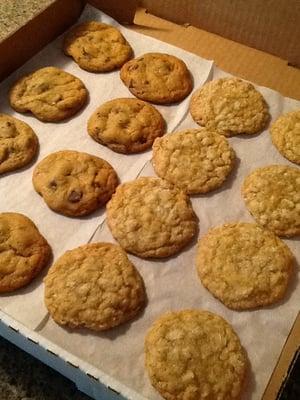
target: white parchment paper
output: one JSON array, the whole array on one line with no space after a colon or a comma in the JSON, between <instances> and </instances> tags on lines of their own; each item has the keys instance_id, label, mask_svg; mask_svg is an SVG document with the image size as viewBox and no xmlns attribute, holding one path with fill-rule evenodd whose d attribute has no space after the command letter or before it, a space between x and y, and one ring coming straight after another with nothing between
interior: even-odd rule
<instances>
[{"instance_id":1,"label":"white parchment paper","mask_svg":"<svg viewBox=\"0 0 300 400\"><path fill-rule=\"evenodd\" d=\"M0 299L0 307L25 325L37 331L44 337L97 368L100 379L102 371L121 383L114 388L121 391L125 384L132 392L131 398L161 399L150 384L144 366L143 344L145 334L152 322L164 311L188 308L201 308L216 312L232 324L248 354L250 366L243 400L259 400L262 395L293 322L299 310L300 298L299 272L300 244L299 239L284 240L294 253L297 263L289 290L284 300L273 306L253 311L238 312L227 309L202 286L196 274L195 261L196 240L176 256L160 261L146 261L133 256L129 256L144 278L148 299L147 307L135 320L103 334L86 331L72 331L62 328L47 318L42 301L42 285L38 281L19 295L13 295ZM41 141L41 157L57 149L66 148L80 149L106 158L117 170L123 181L132 179L138 175L154 175L150 160L151 152L136 156L117 155L104 147L95 145L86 135L86 120L97 105L107 99L128 95L127 89L122 86L117 73L97 75L82 71L72 62L61 55L59 39L47 47L42 53L44 60L39 55L29 62L2 86L1 95L3 99L12 80L24 72L50 63L63 68L80 77L90 90L91 100L89 105L80 115L63 124L43 124L28 116L20 118L30 123L36 129ZM240 188L244 177L257 167L272 164L294 165L282 157L271 143L268 130L258 135L229 138L238 158L237 167L223 186L210 194L192 197L192 203L200 222L199 238L211 227L230 221L253 221L246 209L240 194ZM56 257L66 249L88 241L99 224L92 241L114 241L105 222L105 215L101 212L88 218L77 220L62 217L49 211L40 198L33 191L30 181L32 170L28 168L22 172L5 177L6 184L0 179L1 210L14 210L23 212L32 217L54 248ZM213 67L210 62L168 45L122 28L121 29L133 47L136 55L152 50L168 52L182 58L188 65L194 77L196 89L206 80L228 75ZM179 105L159 108L167 120L169 132L196 126L187 111L189 98ZM273 120L283 113L300 107L300 102L286 98L268 88L258 87L268 102ZM88 7L81 19L96 19L111 23L113 22L95 9ZM0 105L0 111L9 110L5 99ZM29 314L28 309L35 310L36 318ZM13 190L14 196L9 194Z\"/></svg>"},{"instance_id":2,"label":"white parchment paper","mask_svg":"<svg viewBox=\"0 0 300 400\"><path fill-rule=\"evenodd\" d=\"M104 218L105 207L88 216L80 218L70 218L57 214L50 210L39 195L34 191L31 180L34 166L48 154L59 150L70 149L90 153L105 159L115 168L121 181L126 181L135 178L145 164L151 157L151 151L133 155L123 155L116 153L92 140L87 133L86 125L89 117L99 105L108 100L120 97L133 97L119 78L119 71L101 74L89 73L79 68L71 58L65 56L62 51L62 36L50 44L18 70L0 85L0 112L12 115L28 123L34 130L39 137L40 149L38 158L33 165L26 167L22 170L0 176L0 212L20 212L31 218L51 245L55 259L68 249L73 248L88 241ZM30 114L18 114L10 106L8 100L8 92L12 84L20 77L36 69L49 65L58 67L79 77L85 84L89 92L89 103L81 112L69 120L59 123L48 123L40 122ZM118 26L131 44L134 50L135 56L152 51L165 52L185 59L194 78L194 82L196 87L204 83L210 72L213 62L202 59L175 47L133 32L120 26L112 19L91 6L87 6L79 20L83 21L93 19ZM34 330L47 314L43 302L43 287L42 283L43 273L39 278L29 286L15 293L0 297L0 309ZM187 115L189 96L180 105L164 106L157 107L167 122L167 131L173 131Z\"/></svg>"}]
</instances>

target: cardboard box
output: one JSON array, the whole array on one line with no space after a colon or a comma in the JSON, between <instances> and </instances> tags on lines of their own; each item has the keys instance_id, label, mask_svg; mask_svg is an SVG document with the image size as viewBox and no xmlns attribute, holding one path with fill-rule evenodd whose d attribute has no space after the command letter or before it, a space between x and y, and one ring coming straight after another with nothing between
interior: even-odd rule
<instances>
[{"instance_id":1,"label":"cardboard box","mask_svg":"<svg viewBox=\"0 0 300 400\"><path fill-rule=\"evenodd\" d=\"M9 31L0 42L0 81L23 64L47 44L64 31L77 20L84 6L84 1L80 0L49 0L49 5L43 7L37 12L31 11L25 19L19 18L20 27L15 31ZM23 7L26 7L26 2L24 2ZM11 19L14 16L10 15Z\"/></svg>"},{"instance_id":2,"label":"cardboard box","mask_svg":"<svg viewBox=\"0 0 300 400\"><path fill-rule=\"evenodd\" d=\"M117 0L108 2L104 0L91 0L90 3L98 7L124 23L135 22L130 28L136 31L170 43L208 59L213 59L219 67L228 72L254 82L274 89L286 96L300 99L300 70L289 65L286 60L299 65L299 45L291 39L299 37L300 21L299 4L296 0L286 4L284 13L280 11L284 2L277 0L278 9L274 7L275 1L260 2L230 1L231 7L229 12L225 1L185 1L184 10L181 2L144 0L138 3L149 9L140 8L135 12L138 0L129 0L124 8ZM43 338L38 333L32 332L0 311L0 334L74 381L80 390L95 398L117 399L122 397L113 387L98 380L95 376L93 367L77 359ZM41 48L75 21L83 7L83 2L79 0L57 0L51 5L51 9L46 9L29 23L0 44L0 56L1 60L0 79L24 62ZM274 400L283 394L292 370L289 366L293 360L300 346L300 316L298 316L280 357L262 400ZM270 33L276 26L279 12L280 14L281 42L276 42ZM281 58L220 36L222 35L239 40L281 56ZM241 12L240 27L233 24L229 30L232 15L238 10ZM268 24L268 34L261 29L269 15L274 25ZM215 32L219 35L189 25L194 24ZM29 47L20 46L25 37ZM44 33L37 37L42 23ZM169 20L163 19L152 14L162 15ZM17 42L19 46L18 51L14 50ZM292 36L289 29L294 30ZM234 18L236 24L239 18ZM267 5L265 10L263 4ZM170 20L181 24L176 24Z\"/></svg>"},{"instance_id":3,"label":"cardboard box","mask_svg":"<svg viewBox=\"0 0 300 400\"><path fill-rule=\"evenodd\" d=\"M269 0L265 1L257 0L231 0L230 2L222 0L203 0L199 1L191 0L185 0L184 3L180 0L155 0L142 0L141 5L151 13L168 20L179 24L183 24L187 23L209 32L215 33L221 36L280 57L293 65L300 67L300 46L299 42L300 32L300 4L298 0L291 0L287 2L284 0Z\"/></svg>"}]
</instances>

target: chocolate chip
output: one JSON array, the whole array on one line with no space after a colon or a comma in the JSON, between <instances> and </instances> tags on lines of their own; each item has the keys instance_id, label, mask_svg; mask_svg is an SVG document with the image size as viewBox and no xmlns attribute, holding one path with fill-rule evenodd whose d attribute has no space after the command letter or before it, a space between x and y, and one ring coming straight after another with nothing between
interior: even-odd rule
<instances>
[{"instance_id":1,"label":"chocolate chip","mask_svg":"<svg viewBox=\"0 0 300 400\"><path fill-rule=\"evenodd\" d=\"M82 195L83 195L81 191L76 191L74 190L69 194L68 199L70 202L75 203L79 201L82 197Z\"/></svg>"},{"instance_id":2,"label":"chocolate chip","mask_svg":"<svg viewBox=\"0 0 300 400\"><path fill-rule=\"evenodd\" d=\"M132 71L137 69L138 67L138 65L136 64L134 64L128 67L128 71Z\"/></svg>"},{"instance_id":3,"label":"chocolate chip","mask_svg":"<svg viewBox=\"0 0 300 400\"><path fill-rule=\"evenodd\" d=\"M57 188L57 184L56 181L52 180L51 182L50 180L49 187L54 190Z\"/></svg>"},{"instance_id":4,"label":"chocolate chip","mask_svg":"<svg viewBox=\"0 0 300 400\"><path fill-rule=\"evenodd\" d=\"M133 79L130 79L128 86L129 88L133 88L134 87L134 83Z\"/></svg>"}]
</instances>

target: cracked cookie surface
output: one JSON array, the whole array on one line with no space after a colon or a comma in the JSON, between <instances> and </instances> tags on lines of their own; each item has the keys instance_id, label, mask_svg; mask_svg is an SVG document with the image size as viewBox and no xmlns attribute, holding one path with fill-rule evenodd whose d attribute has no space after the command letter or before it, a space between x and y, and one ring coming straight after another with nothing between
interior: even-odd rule
<instances>
[{"instance_id":1,"label":"cracked cookie surface","mask_svg":"<svg viewBox=\"0 0 300 400\"><path fill-rule=\"evenodd\" d=\"M300 110L287 113L279 117L272 125L270 130L272 141L280 153L286 158L292 162L300 165Z\"/></svg>"},{"instance_id":2,"label":"cracked cookie surface","mask_svg":"<svg viewBox=\"0 0 300 400\"><path fill-rule=\"evenodd\" d=\"M38 151L38 144L39 144L37 136L29 125L18 119L5 114L0 114L0 174L18 169L30 163Z\"/></svg>"},{"instance_id":3,"label":"cracked cookie surface","mask_svg":"<svg viewBox=\"0 0 300 400\"><path fill-rule=\"evenodd\" d=\"M90 72L108 72L119 68L132 57L133 52L131 47L119 30L112 26L94 21L90 21L81 24L77 26L68 33L64 41L64 50L65 54L71 56L81 68Z\"/></svg>"},{"instance_id":4,"label":"cracked cookie surface","mask_svg":"<svg viewBox=\"0 0 300 400\"><path fill-rule=\"evenodd\" d=\"M143 281L138 271L130 261L125 253L119 246L108 243L91 243L68 251L59 258L50 269L45 279L45 303L53 319L59 324L71 327L83 327L98 331L109 329L127 321L133 318L145 304L145 291Z\"/></svg>"},{"instance_id":5,"label":"cracked cookie surface","mask_svg":"<svg viewBox=\"0 0 300 400\"><path fill-rule=\"evenodd\" d=\"M233 150L226 139L220 135L202 128L203 129L191 129L170 134L161 138L156 139L153 145L153 164L155 172L162 178L172 183L185 191L189 194L206 193L220 187L234 166L235 154Z\"/></svg>"},{"instance_id":6,"label":"cracked cookie surface","mask_svg":"<svg viewBox=\"0 0 300 400\"><path fill-rule=\"evenodd\" d=\"M106 161L98 157L85 153L68 150L63 150L49 155L39 162L35 168L33 174L33 184L36 191L41 195L48 206L53 210L59 213L69 216L82 216L90 213L104 205L111 197L118 183L118 178L116 173L110 164Z\"/></svg>"},{"instance_id":7,"label":"cracked cookie surface","mask_svg":"<svg viewBox=\"0 0 300 400\"><path fill-rule=\"evenodd\" d=\"M230 325L221 317L208 311L198 310L184 310L175 312L166 313L156 320L148 332L145 339L145 364L151 383L166 400L229 400L240 399L247 368L247 359L238 337Z\"/></svg>"},{"instance_id":8,"label":"cracked cookie surface","mask_svg":"<svg viewBox=\"0 0 300 400\"><path fill-rule=\"evenodd\" d=\"M183 61L174 56L162 53L148 53L129 61L121 67L120 75L121 79L131 92L132 94L141 99L159 104L169 104L183 100L191 91L193 86L191 75Z\"/></svg>"},{"instance_id":9,"label":"cracked cookie surface","mask_svg":"<svg viewBox=\"0 0 300 400\"><path fill-rule=\"evenodd\" d=\"M82 81L76 77L62 70L55 67L46 67L37 70L19 79L13 86L10 91L9 98L12 108L21 113L30 112L37 118L42 121L49 122L57 122L69 118L79 111L85 104L87 100L88 93Z\"/></svg>"},{"instance_id":10,"label":"cracked cookie surface","mask_svg":"<svg viewBox=\"0 0 300 400\"><path fill-rule=\"evenodd\" d=\"M133 181L125 183L119 186L107 205L107 222L113 236L125 250L138 256L146 258L155 257L166 257L176 253L183 247L192 240L197 231L198 222L193 210L188 196L182 191L166 181L159 178L146 177L142 177Z\"/></svg>"},{"instance_id":11,"label":"cracked cookie surface","mask_svg":"<svg viewBox=\"0 0 300 400\"><path fill-rule=\"evenodd\" d=\"M257 223L274 232L276 235L290 237L300 234L300 171L299 169L281 165L272 165L255 169L250 175L245 178L242 189L242 195L249 211L255 219Z\"/></svg>"},{"instance_id":12,"label":"cracked cookie surface","mask_svg":"<svg viewBox=\"0 0 300 400\"><path fill-rule=\"evenodd\" d=\"M215 130L219 133L225 136L231 136L239 134L254 134L260 132L266 125L270 118L267 105L263 97L255 88L252 84L237 78L221 78L207 83L195 92L192 97L190 105L190 112L195 122L209 129Z\"/></svg>"},{"instance_id":13,"label":"cracked cookie surface","mask_svg":"<svg viewBox=\"0 0 300 400\"><path fill-rule=\"evenodd\" d=\"M291 276L294 259L292 254L287 245L273 233L255 224L239 222L241 223L229 223L209 230L207 234L199 241L196 261L198 274L203 284L211 293L228 307L236 310L249 309L272 304L282 299L286 291Z\"/></svg>"},{"instance_id":14,"label":"cracked cookie surface","mask_svg":"<svg viewBox=\"0 0 300 400\"><path fill-rule=\"evenodd\" d=\"M10 292L29 284L48 263L51 256L51 248L45 239L31 220L22 214L16 213L9 212L5 213L0 213L0 293Z\"/></svg>"},{"instance_id":15,"label":"cracked cookie surface","mask_svg":"<svg viewBox=\"0 0 300 400\"><path fill-rule=\"evenodd\" d=\"M121 98L109 101L103 104L93 113L88 122L88 132L91 137L98 142L109 147L112 150L121 153L127 154L140 152L150 148L155 138L163 135L165 131L165 121L159 112L151 105L141 100L130 98Z\"/></svg>"}]
</instances>

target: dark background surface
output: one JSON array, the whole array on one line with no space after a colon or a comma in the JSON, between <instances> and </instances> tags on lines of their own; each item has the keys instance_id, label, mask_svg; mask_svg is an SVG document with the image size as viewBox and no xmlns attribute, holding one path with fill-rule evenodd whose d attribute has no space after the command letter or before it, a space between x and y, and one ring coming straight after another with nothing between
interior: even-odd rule
<instances>
[{"instance_id":1,"label":"dark background surface","mask_svg":"<svg viewBox=\"0 0 300 400\"><path fill-rule=\"evenodd\" d=\"M89 397L78 391L75 385L70 381L52 369L42 363L4 339L0 337L0 400L91 400Z\"/></svg>"},{"instance_id":2,"label":"dark background surface","mask_svg":"<svg viewBox=\"0 0 300 400\"><path fill-rule=\"evenodd\" d=\"M300 346L295 355L291 365L289 369L287 377L283 383L281 389L277 398L279 400L300 400Z\"/></svg>"}]
</instances>

